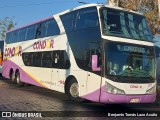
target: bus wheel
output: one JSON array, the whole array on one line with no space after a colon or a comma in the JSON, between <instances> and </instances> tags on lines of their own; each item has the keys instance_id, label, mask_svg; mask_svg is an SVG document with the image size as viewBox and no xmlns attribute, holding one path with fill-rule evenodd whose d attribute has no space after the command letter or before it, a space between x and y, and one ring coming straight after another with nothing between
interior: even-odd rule
<instances>
[{"instance_id":1,"label":"bus wheel","mask_svg":"<svg viewBox=\"0 0 160 120\"><path fill-rule=\"evenodd\" d=\"M15 76L15 80L17 84L17 87L21 87L24 86L25 83L20 80L20 73L18 71Z\"/></svg>"},{"instance_id":2,"label":"bus wheel","mask_svg":"<svg viewBox=\"0 0 160 120\"><path fill-rule=\"evenodd\" d=\"M10 80L14 83L16 83L15 78L14 72L12 71L10 71Z\"/></svg>"},{"instance_id":3,"label":"bus wheel","mask_svg":"<svg viewBox=\"0 0 160 120\"><path fill-rule=\"evenodd\" d=\"M71 79L68 84L67 89L67 94L70 100L72 100L78 102L82 102L83 100L83 99L79 97L79 87L78 83L75 79Z\"/></svg>"}]
</instances>

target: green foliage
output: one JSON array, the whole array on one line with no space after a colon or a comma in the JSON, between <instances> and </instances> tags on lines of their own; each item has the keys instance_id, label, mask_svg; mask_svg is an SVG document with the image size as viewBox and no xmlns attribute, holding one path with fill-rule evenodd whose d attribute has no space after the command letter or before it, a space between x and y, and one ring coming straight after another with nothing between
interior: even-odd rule
<instances>
[{"instance_id":1,"label":"green foliage","mask_svg":"<svg viewBox=\"0 0 160 120\"><path fill-rule=\"evenodd\" d=\"M0 19L0 39L4 40L5 38L6 32L10 30L15 27L16 23L14 21L14 17L10 18L12 17L6 17L2 19Z\"/></svg>"}]
</instances>

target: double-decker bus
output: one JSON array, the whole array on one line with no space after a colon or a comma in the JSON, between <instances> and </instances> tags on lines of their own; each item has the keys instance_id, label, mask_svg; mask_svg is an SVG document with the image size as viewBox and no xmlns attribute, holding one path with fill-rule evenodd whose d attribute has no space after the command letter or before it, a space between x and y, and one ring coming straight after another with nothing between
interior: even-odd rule
<instances>
[{"instance_id":1,"label":"double-decker bus","mask_svg":"<svg viewBox=\"0 0 160 120\"><path fill-rule=\"evenodd\" d=\"M155 53L154 43L152 39L153 38L147 24L146 18L140 14L132 11L110 6L97 4L87 4L62 12L51 17L17 29L7 32L4 48L4 58L2 75L7 78L9 78L18 86L22 86L27 83L57 91L64 93L66 93L71 100L80 101L84 99L90 100L96 102L112 104L117 103L151 103L155 101L156 97L156 86Z\"/></svg>"}]
</instances>

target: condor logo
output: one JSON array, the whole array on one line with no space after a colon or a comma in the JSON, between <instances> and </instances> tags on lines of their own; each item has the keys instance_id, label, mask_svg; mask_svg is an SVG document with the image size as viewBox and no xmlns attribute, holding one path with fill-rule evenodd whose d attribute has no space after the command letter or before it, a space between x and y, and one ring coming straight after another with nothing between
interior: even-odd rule
<instances>
[{"instance_id":1,"label":"condor logo","mask_svg":"<svg viewBox=\"0 0 160 120\"><path fill-rule=\"evenodd\" d=\"M130 85L130 88L142 88L142 86L140 85Z\"/></svg>"}]
</instances>

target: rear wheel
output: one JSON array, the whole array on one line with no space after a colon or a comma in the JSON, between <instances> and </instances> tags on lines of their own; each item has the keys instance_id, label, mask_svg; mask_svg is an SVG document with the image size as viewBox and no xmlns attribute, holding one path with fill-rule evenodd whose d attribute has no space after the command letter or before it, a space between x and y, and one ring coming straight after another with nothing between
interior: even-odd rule
<instances>
[{"instance_id":1,"label":"rear wheel","mask_svg":"<svg viewBox=\"0 0 160 120\"><path fill-rule=\"evenodd\" d=\"M15 80L17 84L17 87L21 87L24 86L25 83L20 80L20 73L18 71L15 76Z\"/></svg>"},{"instance_id":2,"label":"rear wheel","mask_svg":"<svg viewBox=\"0 0 160 120\"><path fill-rule=\"evenodd\" d=\"M79 87L78 83L75 79L71 79L68 84L67 87L67 91L66 91L69 98L69 99L77 102L80 102L85 101L83 99L79 97Z\"/></svg>"},{"instance_id":3,"label":"rear wheel","mask_svg":"<svg viewBox=\"0 0 160 120\"><path fill-rule=\"evenodd\" d=\"M14 83L16 83L15 78L14 72L11 70L10 73L10 80Z\"/></svg>"}]
</instances>

